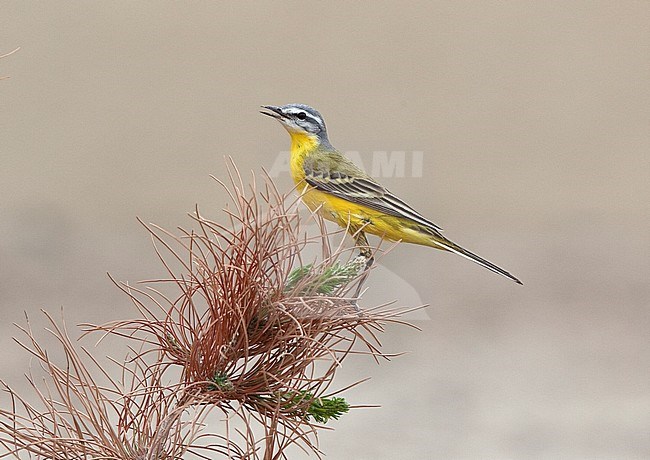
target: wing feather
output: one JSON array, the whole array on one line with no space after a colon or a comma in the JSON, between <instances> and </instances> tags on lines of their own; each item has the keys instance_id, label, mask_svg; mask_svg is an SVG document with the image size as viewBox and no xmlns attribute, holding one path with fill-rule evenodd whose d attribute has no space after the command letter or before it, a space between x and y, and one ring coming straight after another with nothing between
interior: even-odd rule
<instances>
[{"instance_id":1,"label":"wing feather","mask_svg":"<svg viewBox=\"0 0 650 460\"><path fill-rule=\"evenodd\" d=\"M360 170L354 175L332 170L330 164L325 164L312 161L305 161L304 165L305 179L309 185L321 191L328 193L351 202L366 206L372 209L385 214L409 219L437 233L443 229L427 219L402 200L372 179ZM347 169L357 168L346 162Z\"/></svg>"}]
</instances>

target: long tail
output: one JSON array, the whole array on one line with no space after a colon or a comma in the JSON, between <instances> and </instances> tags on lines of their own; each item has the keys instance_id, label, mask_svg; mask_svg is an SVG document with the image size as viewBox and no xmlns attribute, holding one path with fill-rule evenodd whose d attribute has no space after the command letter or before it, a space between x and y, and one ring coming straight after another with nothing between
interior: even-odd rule
<instances>
[{"instance_id":1,"label":"long tail","mask_svg":"<svg viewBox=\"0 0 650 460\"><path fill-rule=\"evenodd\" d=\"M477 255L438 234L439 235L434 234L432 237L432 242L434 246L452 252L468 259L487 269L510 279L518 284L523 285L523 283L517 278L505 270Z\"/></svg>"}]
</instances>

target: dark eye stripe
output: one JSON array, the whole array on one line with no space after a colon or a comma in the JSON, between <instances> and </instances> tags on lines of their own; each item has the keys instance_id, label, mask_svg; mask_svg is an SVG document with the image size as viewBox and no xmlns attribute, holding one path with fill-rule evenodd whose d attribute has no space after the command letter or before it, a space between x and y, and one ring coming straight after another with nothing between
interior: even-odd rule
<instances>
[{"instance_id":1,"label":"dark eye stripe","mask_svg":"<svg viewBox=\"0 0 650 460\"><path fill-rule=\"evenodd\" d=\"M299 112L289 112L288 114L293 116L303 121L307 120L314 123L318 125L322 125L322 120L321 120L317 117L307 112L301 111Z\"/></svg>"}]
</instances>

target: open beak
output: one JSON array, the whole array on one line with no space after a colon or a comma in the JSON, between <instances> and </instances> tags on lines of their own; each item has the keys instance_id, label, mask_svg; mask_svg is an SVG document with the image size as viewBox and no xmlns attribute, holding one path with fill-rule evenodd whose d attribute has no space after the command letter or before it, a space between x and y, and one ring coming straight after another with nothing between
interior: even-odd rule
<instances>
[{"instance_id":1,"label":"open beak","mask_svg":"<svg viewBox=\"0 0 650 460\"><path fill-rule=\"evenodd\" d=\"M266 109L270 112L262 111L259 112L263 114L271 117L276 119L280 119L285 118L285 116L282 112L280 107L268 105L269 106L262 106L262 108Z\"/></svg>"}]
</instances>

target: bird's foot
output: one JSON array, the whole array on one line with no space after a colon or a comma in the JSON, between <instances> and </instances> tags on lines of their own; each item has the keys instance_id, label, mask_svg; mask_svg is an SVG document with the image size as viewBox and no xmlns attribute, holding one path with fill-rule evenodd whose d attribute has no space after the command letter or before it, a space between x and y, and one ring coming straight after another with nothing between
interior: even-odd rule
<instances>
[{"instance_id":1,"label":"bird's foot","mask_svg":"<svg viewBox=\"0 0 650 460\"><path fill-rule=\"evenodd\" d=\"M372 252L369 248L365 248L361 247L360 249L359 247L359 255L356 259L362 259L364 260L365 270L368 270L374 263L374 256Z\"/></svg>"},{"instance_id":2,"label":"bird's foot","mask_svg":"<svg viewBox=\"0 0 650 460\"><path fill-rule=\"evenodd\" d=\"M361 274L372 266L374 262L374 257L369 257L366 255L361 254L355 258L352 262L357 268L357 274Z\"/></svg>"}]
</instances>

